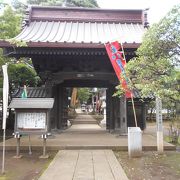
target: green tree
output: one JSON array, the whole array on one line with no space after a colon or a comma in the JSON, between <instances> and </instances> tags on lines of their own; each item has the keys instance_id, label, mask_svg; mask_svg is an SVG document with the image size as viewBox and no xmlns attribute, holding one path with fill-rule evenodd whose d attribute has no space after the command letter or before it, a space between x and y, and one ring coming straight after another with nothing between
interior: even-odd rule
<instances>
[{"instance_id":1,"label":"green tree","mask_svg":"<svg viewBox=\"0 0 180 180\"><path fill-rule=\"evenodd\" d=\"M78 98L81 104L85 102L87 102L88 98L89 100L90 94L91 96L90 89L89 88L78 88Z\"/></svg>"},{"instance_id":2,"label":"green tree","mask_svg":"<svg viewBox=\"0 0 180 180\"><path fill-rule=\"evenodd\" d=\"M2 67L1 69L2 65L6 64L5 63L5 58L3 58L2 54L2 52L3 54L2 49L0 49L0 101L2 97L2 95L3 91L2 93L3 89L2 91L3 83L3 76Z\"/></svg>"},{"instance_id":3,"label":"green tree","mask_svg":"<svg viewBox=\"0 0 180 180\"><path fill-rule=\"evenodd\" d=\"M147 30L143 39L142 45L138 48L137 53L137 57L133 59L127 63L127 72L129 76L132 81L133 86L141 91L143 97L149 94L153 94L160 97L165 100L171 99L172 100L179 100L180 96L178 90L179 90L180 74L179 68L180 66L180 35L179 31L180 25L180 4L174 8L157 24L155 24Z\"/></svg>"},{"instance_id":4,"label":"green tree","mask_svg":"<svg viewBox=\"0 0 180 180\"><path fill-rule=\"evenodd\" d=\"M0 39L7 39L15 37L20 31L21 27L21 16L15 13L17 12L13 11L11 7L10 6L6 6L5 10L4 11L3 15L0 16L0 33L1 31L0 35Z\"/></svg>"},{"instance_id":5,"label":"green tree","mask_svg":"<svg viewBox=\"0 0 180 180\"><path fill-rule=\"evenodd\" d=\"M39 78L38 80L36 73L33 69L22 63L18 63L16 64L9 64L8 68L9 80L11 87L12 90L17 88L21 86L22 87L24 86L22 85L32 86L36 86L38 82Z\"/></svg>"},{"instance_id":6,"label":"green tree","mask_svg":"<svg viewBox=\"0 0 180 180\"><path fill-rule=\"evenodd\" d=\"M5 10L4 8L4 12L0 17L0 33L0 39L8 39L13 37L17 35L20 31L20 16L17 16L13 10L12 10L10 6L6 6ZM2 91L3 81L2 70L1 68L3 64L10 61L10 59L3 55L3 51L4 50L0 49L0 82L0 100L2 97Z\"/></svg>"},{"instance_id":7,"label":"green tree","mask_svg":"<svg viewBox=\"0 0 180 180\"><path fill-rule=\"evenodd\" d=\"M69 2L69 5L80 7L86 7L95 8L99 7L97 1L95 0L82 0L84 1L80 0L67 0L67 6Z\"/></svg>"},{"instance_id":8,"label":"green tree","mask_svg":"<svg viewBox=\"0 0 180 180\"><path fill-rule=\"evenodd\" d=\"M51 5L55 6L53 5L61 6L65 5L66 6L70 6L83 7L87 7L94 8L99 7L96 0L56 0L58 1L54 0L27 0L27 4L38 5Z\"/></svg>"},{"instance_id":9,"label":"green tree","mask_svg":"<svg viewBox=\"0 0 180 180\"><path fill-rule=\"evenodd\" d=\"M3 83L2 68L1 68L3 64L8 63L8 71L10 82L10 92L16 88L25 84L29 86L36 86L40 79L39 78L36 74L35 70L34 69L29 67L29 64L31 64L30 60L22 58L17 61L16 59L7 57L7 55L3 55L3 52L1 48L0 50L0 98L1 100L2 96L2 89ZM21 16L17 14L12 9L10 6L7 6L4 11L3 15L0 16L0 21L2 22L0 25L0 33L1 31L0 38L3 39L9 39L14 37L20 32L21 20Z\"/></svg>"},{"instance_id":10,"label":"green tree","mask_svg":"<svg viewBox=\"0 0 180 180\"><path fill-rule=\"evenodd\" d=\"M14 8L16 11L16 13L21 14L21 15L25 13L25 11L28 7L27 4L22 2L23 1L16 0L12 0L11 3Z\"/></svg>"}]
</instances>

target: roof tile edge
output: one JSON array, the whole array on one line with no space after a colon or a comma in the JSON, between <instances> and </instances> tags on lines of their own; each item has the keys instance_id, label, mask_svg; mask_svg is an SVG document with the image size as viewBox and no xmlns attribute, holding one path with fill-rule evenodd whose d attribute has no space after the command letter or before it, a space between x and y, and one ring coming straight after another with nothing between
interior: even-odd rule
<instances>
[{"instance_id":1,"label":"roof tile edge","mask_svg":"<svg viewBox=\"0 0 180 180\"><path fill-rule=\"evenodd\" d=\"M75 21L96 22L113 22L134 23L139 23L143 24L142 19L143 10L141 9L110 9L90 8L70 8L46 6L31 6L29 10L31 12L29 17L29 21L39 21L43 20L43 21L47 20L48 21L66 21L71 19L71 21Z\"/></svg>"}]
</instances>

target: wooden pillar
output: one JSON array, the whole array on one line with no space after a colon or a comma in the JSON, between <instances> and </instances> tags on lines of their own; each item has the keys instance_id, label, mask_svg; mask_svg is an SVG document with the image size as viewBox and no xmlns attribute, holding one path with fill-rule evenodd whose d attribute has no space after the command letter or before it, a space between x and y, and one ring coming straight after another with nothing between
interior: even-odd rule
<instances>
[{"instance_id":1,"label":"wooden pillar","mask_svg":"<svg viewBox=\"0 0 180 180\"><path fill-rule=\"evenodd\" d=\"M146 127L146 120L147 112L147 108L146 103L142 103L142 123L141 130L144 130Z\"/></svg>"},{"instance_id":2,"label":"wooden pillar","mask_svg":"<svg viewBox=\"0 0 180 180\"><path fill-rule=\"evenodd\" d=\"M132 102L130 99L129 102L127 104L127 121L128 127L135 127L135 122L134 115L133 111ZM135 107L136 112L137 122L138 127L140 127L140 124L142 116L142 108L140 104L140 102L135 99L134 101Z\"/></svg>"},{"instance_id":3,"label":"wooden pillar","mask_svg":"<svg viewBox=\"0 0 180 180\"><path fill-rule=\"evenodd\" d=\"M107 117L106 128L110 131L114 130L113 114L113 110L112 95L113 89L114 88L110 87L107 89L106 100L106 104L107 102L106 107L106 111Z\"/></svg>"},{"instance_id":4,"label":"wooden pillar","mask_svg":"<svg viewBox=\"0 0 180 180\"><path fill-rule=\"evenodd\" d=\"M107 129L111 130L109 131L114 131L114 130L121 134L126 134L127 132L127 109L126 100L125 96L120 97L122 98L114 97L113 96L115 88L115 87L112 86L107 89Z\"/></svg>"},{"instance_id":5,"label":"wooden pillar","mask_svg":"<svg viewBox=\"0 0 180 180\"><path fill-rule=\"evenodd\" d=\"M140 101L136 99L135 102L135 108L136 112L137 122L138 127L142 128L140 129L143 130L146 128L146 122L147 108L146 103ZM131 101L128 102L127 111L127 121L128 127L135 127L135 123L134 116L133 112L132 103Z\"/></svg>"},{"instance_id":6,"label":"wooden pillar","mask_svg":"<svg viewBox=\"0 0 180 180\"><path fill-rule=\"evenodd\" d=\"M58 85L57 94L57 110L56 127L58 129L63 129L67 128L68 111L68 94L67 89L62 85L64 84L60 84Z\"/></svg>"},{"instance_id":7,"label":"wooden pillar","mask_svg":"<svg viewBox=\"0 0 180 180\"><path fill-rule=\"evenodd\" d=\"M51 125L52 129L56 129L54 130L58 129L58 85L55 85L53 88L53 92L54 104L53 108L51 112L52 118Z\"/></svg>"},{"instance_id":8,"label":"wooden pillar","mask_svg":"<svg viewBox=\"0 0 180 180\"><path fill-rule=\"evenodd\" d=\"M53 81L52 83L51 79L47 79L46 83L45 84L46 93L46 97L50 98L53 97ZM48 126L48 131L50 132L53 127L52 125L53 117L53 109L51 109L49 113L49 118L50 118Z\"/></svg>"},{"instance_id":9,"label":"wooden pillar","mask_svg":"<svg viewBox=\"0 0 180 180\"><path fill-rule=\"evenodd\" d=\"M127 109L126 100L125 96L120 97L122 98L117 97L113 97L113 95L115 91L115 86L112 86L108 88L107 93L107 128L111 131L115 131L119 133L120 134L126 134L127 132Z\"/></svg>"},{"instance_id":10,"label":"wooden pillar","mask_svg":"<svg viewBox=\"0 0 180 180\"><path fill-rule=\"evenodd\" d=\"M109 105L110 107L109 93L109 87L106 91L106 129L109 130L110 128L110 112Z\"/></svg>"},{"instance_id":11,"label":"wooden pillar","mask_svg":"<svg viewBox=\"0 0 180 180\"><path fill-rule=\"evenodd\" d=\"M120 98L120 109L119 107L120 113L120 134L126 134L127 132L127 107L126 98L127 97L123 96Z\"/></svg>"},{"instance_id":12,"label":"wooden pillar","mask_svg":"<svg viewBox=\"0 0 180 180\"><path fill-rule=\"evenodd\" d=\"M112 99L113 109L112 107L113 111L113 114L114 128L115 131L119 131L120 129L120 102L118 97L113 97Z\"/></svg>"},{"instance_id":13,"label":"wooden pillar","mask_svg":"<svg viewBox=\"0 0 180 180\"><path fill-rule=\"evenodd\" d=\"M114 97L113 100L113 115L114 125L114 129L117 133L122 134L126 134L127 132L127 109L126 100L125 96L123 96L119 98L118 97Z\"/></svg>"},{"instance_id":14,"label":"wooden pillar","mask_svg":"<svg viewBox=\"0 0 180 180\"><path fill-rule=\"evenodd\" d=\"M58 97L57 110L58 114L57 119L58 117L57 125L57 129L63 129L63 86L64 85L60 84L58 86L58 90L57 94L58 92Z\"/></svg>"},{"instance_id":15,"label":"wooden pillar","mask_svg":"<svg viewBox=\"0 0 180 180\"><path fill-rule=\"evenodd\" d=\"M68 112L68 91L66 87L63 87L63 103L62 116L63 116L62 119L62 128L65 129L67 128Z\"/></svg>"}]
</instances>

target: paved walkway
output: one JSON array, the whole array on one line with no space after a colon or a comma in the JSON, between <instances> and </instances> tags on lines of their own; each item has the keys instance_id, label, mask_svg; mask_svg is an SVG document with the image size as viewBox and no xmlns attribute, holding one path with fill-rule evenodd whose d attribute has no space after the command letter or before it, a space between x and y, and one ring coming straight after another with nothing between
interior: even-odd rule
<instances>
[{"instance_id":1,"label":"paved walkway","mask_svg":"<svg viewBox=\"0 0 180 180\"><path fill-rule=\"evenodd\" d=\"M93 117L87 114L79 114L76 118L71 121L73 125L76 124L92 124L97 125L98 124L96 120L92 118Z\"/></svg>"},{"instance_id":2,"label":"paved walkway","mask_svg":"<svg viewBox=\"0 0 180 180\"><path fill-rule=\"evenodd\" d=\"M51 180L49 179L56 180L60 179L65 180L128 180L128 179L121 166L115 156L112 150L63 150L58 152L58 153L48 168L39 179L40 180Z\"/></svg>"},{"instance_id":3,"label":"paved walkway","mask_svg":"<svg viewBox=\"0 0 180 180\"><path fill-rule=\"evenodd\" d=\"M112 149L127 150L128 148L127 136L120 136L116 134L111 133L103 128L102 128L97 124L91 122L95 121L91 116L87 115L81 115L83 114L79 115L78 114L75 124L72 125L69 129L55 133L55 134L47 139L47 149L50 150L63 150L67 149L71 150L76 149ZM145 150L156 150L157 145L157 141L155 136L150 133L152 132L146 132L146 130L143 134L142 138L143 148ZM33 135L32 134L31 139L32 150L42 150L42 140L39 135ZM16 150L16 141L15 137L10 139L6 140L6 149L9 150ZM29 143L28 138L28 136L22 136L21 140L21 144L20 150L28 150ZM165 150L175 150L175 146L171 144L164 142L164 146ZM2 141L0 144L0 151L2 148ZM90 124L87 124L88 121L90 121ZM85 121L86 123L82 123L82 121ZM81 123L83 124L78 124L77 122Z\"/></svg>"},{"instance_id":4,"label":"paved walkway","mask_svg":"<svg viewBox=\"0 0 180 180\"><path fill-rule=\"evenodd\" d=\"M91 117L92 116L85 114L87 115L81 115L83 114L79 115L78 114L77 118L72 120L72 125L68 130L67 128L66 132L82 132L84 131L89 132L93 132L94 134L94 131L98 132L102 132L106 129L101 128L98 124L96 120Z\"/></svg>"}]
</instances>

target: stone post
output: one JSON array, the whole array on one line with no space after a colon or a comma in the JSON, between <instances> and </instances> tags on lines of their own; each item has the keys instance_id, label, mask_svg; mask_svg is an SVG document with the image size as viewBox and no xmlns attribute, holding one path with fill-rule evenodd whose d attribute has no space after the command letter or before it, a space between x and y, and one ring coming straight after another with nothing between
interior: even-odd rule
<instances>
[{"instance_id":1,"label":"stone post","mask_svg":"<svg viewBox=\"0 0 180 180\"><path fill-rule=\"evenodd\" d=\"M101 119L101 124L102 126L106 126L106 103L104 99L102 104L103 112L103 116L104 116L102 121Z\"/></svg>"},{"instance_id":2,"label":"stone post","mask_svg":"<svg viewBox=\"0 0 180 180\"><path fill-rule=\"evenodd\" d=\"M156 97L156 115L157 131L157 150L159 153L163 153L163 128L162 113L162 102L160 98Z\"/></svg>"}]
</instances>

